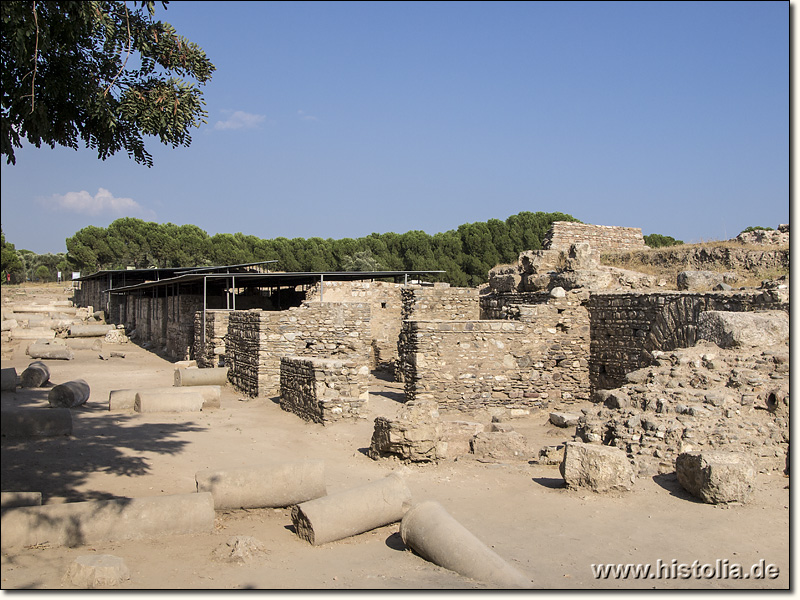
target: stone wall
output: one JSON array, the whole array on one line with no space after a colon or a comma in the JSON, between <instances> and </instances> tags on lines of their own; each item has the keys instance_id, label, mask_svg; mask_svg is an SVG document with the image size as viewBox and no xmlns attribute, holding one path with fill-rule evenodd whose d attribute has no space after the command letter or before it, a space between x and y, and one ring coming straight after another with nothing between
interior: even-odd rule
<instances>
[{"instance_id":1,"label":"stone wall","mask_svg":"<svg viewBox=\"0 0 800 600\"><path fill-rule=\"evenodd\" d=\"M270 311L230 311L228 331L225 341L227 363L229 367L229 380L239 390L253 397L258 396L276 395L280 388L280 361L283 356L293 356L350 359L361 365L369 365L371 337L370 326L370 305L365 303L304 302L300 307L278 312Z\"/></svg>"},{"instance_id":2,"label":"stone wall","mask_svg":"<svg viewBox=\"0 0 800 600\"><path fill-rule=\"evenodd\" d=\"M436 320L480 320L479 290L475 288L467 288L451 287L447 284L437 284L433 286L410 286L403 288L401 292L402 302L401 320L413 319Z\"/></svg>"},{"instance_id":3,"label":"stone wall","mask_svg":"<svg viewBox=\"0 0 800 600\"><path fill-rule=\"evenodd\" d=\"M187 360L191 358L194 352L195 334L195 315L199 309L202 315L202 297L198 295L180 295L164 298L167 312L166 319L166 350L168 355L178 360Z\"/></svg>"},{"instance_id":4,"label":"stone wall","mask_svg":"<svg viewBox=\"0 0 800 600\"><path fill-rule=\"evenodd\" d=\"M205 335L203 329L203 310L195 312L194 327L193 352L192 357L196 360L199 367L206 367L225 366L225 337L227 335L230 310L206 310Z\"/></svg>"},{"instance_id":5,"label":"stone wall","mask_svg":"<svg viewBox=\"0 0 800 600\"><path fill-rule=\"evenodd\" d=\"M546 407L553 403L589 399L588 357L589 353L589 318L579 293L551 299L537 305L517 305L507 311L508 320L414 320L405 322L400 342L406 401L428 396L434 398L442 406L466 410L494 407L519 408Z\"/></svg>"},{"instance_id":6,"label":"stone wall","mask_svg":"<svg viewBox=\"0 0 800 600\"><path fill-rule=\"evenodd\" d=\"M347 418L354 419L361 417L369 398L368 368L365 364L352 360L309 358L294 356L283 356L280 363L280 405L282 409L295 414L308 421L325 424Z\"/></svg>"},{"instance_id":7,"label":"stone wall","mask_svg":"<svg viewBox=\"0 0 800 600\"><path fill-rule=\"evenodd\" d=\"M372 340L372 356L370 369L393 370L397 359L397 342L400 332L402 307L401 292L403 284L375 281L325 281L322 290L322 299L326 302L355 302L368 303L371 308L371 318L370 325ZM320 300L320 285L316 284L307 291L308 301Z\"/></svg>"},{"instance_id":8,"label":"stone wall","mask_svg":"<svg viewBox=\"0 0 800 600\"><path fill-rule=\"evenodd\" d=\"M552 224L543 241L543 249L568 250L572 244L584 242L589 244L593 252L597 253L636 250L646 248L642 233L641 228L595 225L561 221L557 221Z\"/></svg>"},{"instance_id":9,"label":"stone wall","mask_svg":"<svg viewBox=\"0 0 800 600\"><path fill-rule=\"evenodd\" d=\"M750 291L701 293L683 292L641 293L608 292L591 294L588 303L591 330L590 373L592 389L614 388L623 384L627 373L652 364L652 350L670 350L693 346L697 340L698 314L710 310L734 311L773 310L789 310L788 290L752 290Z\"/></svg>"}]
</instances>

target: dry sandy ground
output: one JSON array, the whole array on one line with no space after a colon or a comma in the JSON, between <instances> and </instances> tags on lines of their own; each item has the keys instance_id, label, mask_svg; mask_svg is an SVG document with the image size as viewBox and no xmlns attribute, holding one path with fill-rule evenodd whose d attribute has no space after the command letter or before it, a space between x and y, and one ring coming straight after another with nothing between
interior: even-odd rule
<instances>
[{"instance_id":1,"label":"dry sandy ground","mask_svg":"<svg viewBox=\"0 0 800 600\"><path fill-rule=\"evenodd\" d=\"M220 469L302 459L324 459L329 494L382 478L394 470L403 474L415 500L435 499L468 529L544 589L691 589L787 589L789 585L789 481L779 473L758 475L753 500L746 505L712 506L695 501L680 488L673 474L637 480L634 492L608 495L565 489L557 467L527 463L481 463L471 457L432 465L405 465L393 460L374 461L366 456L375 416L396 414L402 394L402 385L373 378L369 419L326 426L310 424L280 409L274 398L247 399L225 385L221 408L190 415L114 413L107 411L109 390L173 385L173 365L167 360L132 343L104 349L124 351L125 357L102 361L95 350L78 350L74 361L48 361L54 384L81 377L92 387L88 404L73 411L74 436L22 442L2 439L2 490L43 492L44 503L194 493L196 472L207 467ZM124 558L132 576L120 589L486 589L490 587L434 565L404 547L395 524L315 548L294 534L288 508L217 512L214 533L69 548L34 547L2 556L2 589L66 589L61 580L73 559L86 554L110 554ZM657 563L713 563L718 559L749 566L763 560L780 568L775 580L673 579L647 580L594 579L592 563ZM565 441L573 432L549 426L546 411L510 421L534 448ZM269 552L242 565L219 561L211 555L233 535L255 536ZM2 406L47 406L47 389L3 393ZM23 370L30 361L22 344L2 366ZM474 420L489 422L487 415L474 415ZM443 416L464 419L464 414Z\"/></svg>"}]
</instances>

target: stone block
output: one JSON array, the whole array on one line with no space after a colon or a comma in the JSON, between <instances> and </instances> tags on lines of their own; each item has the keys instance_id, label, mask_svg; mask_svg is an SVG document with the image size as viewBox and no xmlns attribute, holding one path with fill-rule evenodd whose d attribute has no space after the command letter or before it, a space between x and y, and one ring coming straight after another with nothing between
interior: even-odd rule
<instances>
[{"instance_id":1,"label":"stone block","mask_svg":"<svg viewBox=\"0 0 800 600\"><path fill-rule=\"evenodd\" d=\"M480 423L467 421L446 421L442 423L440 440L442 441L441 447L443 454L442 458L453 459L470 453L472 438L478 434L484 431L484 425Z\"/></svg>"},{"instance_id":2,"label":"stone block","mask_svg":"<svg viewBox=\"0 0 800 600\"><path fill-rule=\"evenodd\" d=\"M633 468L626 455L621 449L597 444L588 444L580 442L566 442L563 459L560 466L560 472L569 487L586 487L596 492L619 491L631 491L635 478Z\"/></svg>"},{"instance_id":3,"label":"stone block","mask_svg":"<svg viewBox=\"0 0 800 600\"><path fill-rule=\"evenodd\" d=\"M690 271L686 270L679 273L677 277L677 286L679 290L693 291L708 290L712 289L717 285L724 282L723 274L710 271Z\"/></svg>"},{"instance_id":4,"label":"stone block","mask_svg":"<svg viewBox=\"0 0 800 600\"><path fill-rule=\"evenodd\" d=\"M115 586L130 578L130 572L123 559L112 555L102 554L100 555L85 555L77 557L70 566L63 578L62 584L83 588L102 588Z\"/></svg>"},{"instance_id":5,"label":"stone block","mask_svg":"<svg viewBox=\"0 0 800 600\"><path fill-rule=\"evenodd\" d=\"M698 315L698 338L713 342L721 348L752 347L773 347L789 342L789 315L783 311L743 312L707 311Z\"/></svg>"},{"instance_id":6,"label":"stone block","mask_svg":"<svg viewBox=\"0 0 800 600\"><path fill-rule=\"evenodd\" d=\"M551 412L549 416L549 422L557 427L564 428L575 426L577 426L580 418L580 415L572 413L556 412Z\"/></svg>"},{"instance_id":7,"label":"stone block","mask_svg":"<svg viewBox=\"0 0 800 600\"><path fill-rule=\"evenodd\" d=\"M752 459L739 452L704 451L706 452L686 452L679 455L676 460L676 475L681 486L691 494L707 503L716 504L735 502L746 503L751 496L756 472Z\"/></svg>"},{"instance_id":8,"label":"stone block","mask_svg":"<svg viewBox=\"0 0 800 600\"><path fill-rule=\"evenodd\" d=\"M476 458L484 460L528 460L531 454L527 446L527 440L523 435L515 431L508 432L483 432L476 435L471 441L471 449Z\"/></svg>"},{"instance_id":9,"label":"stone block","mask_svg":"<svg viewBox=\"0 0 800 600\"><path fill-rule=\"evenodd\" d=\"M564 444L545 446L540 449L536 462L541 465L557 465L562 462L564 453Z\"/></svg>"}]
</instances>

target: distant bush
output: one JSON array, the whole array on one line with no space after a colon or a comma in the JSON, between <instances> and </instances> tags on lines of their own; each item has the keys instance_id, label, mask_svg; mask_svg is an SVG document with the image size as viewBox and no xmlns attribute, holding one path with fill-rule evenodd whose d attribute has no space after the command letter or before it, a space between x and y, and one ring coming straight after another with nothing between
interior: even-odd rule
<instances>
[{"instance_id":1,"label":"distant bush","mask_svg":"<svg viewBox=\"0 0 800 600\"><path fill-rule=\"evenodd\" d=\"M745 233L760 230L768 231L772 231L774 229L770 227L756 226L750 226L743 230L741 233Z\"/></svg>"},{"instance_id":2,"label":"distant bush","mask_svg":"<svg viewBox=\"0 0 800 600\"><path fill-rule=\"evenodd\" d=\"M643 236L646 245L651 248L667 247L672 246L681 245L685 243L681 240L677 240L672 237L659 234L651 234Z\"/></svg>"}]
</instances>

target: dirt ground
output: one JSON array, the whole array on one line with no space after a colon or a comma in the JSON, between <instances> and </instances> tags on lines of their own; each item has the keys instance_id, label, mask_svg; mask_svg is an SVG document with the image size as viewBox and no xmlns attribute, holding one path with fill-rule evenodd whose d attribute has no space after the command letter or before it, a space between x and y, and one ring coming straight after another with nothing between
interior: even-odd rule
<instances>
[{"instance_id":1,"label":"dirt ground","mask_svg":"<svg viewBox=\"0 0 800 600\"><path fill-rule=\"evenodd\" d=\"M132 343L104 347L105 351L123 351L126 357L101 360L95 350L76 350L74 361L49 361L51 385L82 377L92 387L88 404L73 410L74 431L71 437L24 440L2 439L2 491L42 491L44 503L195 493L195 472L207 467L221 469L304 459L324 459L329 494L379 479L394 471L402 473L415 501L436 500L465 527L529 577L540 589L789 589L789 480L779 472L757 475L753 500L746 505L714 506L696 501L682 490L673 474L637 480L632 493L605 494L565 489L557 467L522 462L485 464L471 457L435 464L407 465L391 460L374 461L366 456L376 415L394 416L400 407L403 385L373 376L368 419L326 426L310 424L280 409L276 398L248 399L225 385L220 408L193 414L139 414L107 411L110 390L173 385L173 366L171 362ZM70 589L61 582L72 560L86 554L110 554L124 558L132 577L117 589L486 589L490 587L434 565L404 547L397 523L315 548L294 534L289 508L217 512L214 533L101 544L73 548L33 547L1 556L2 589ZM762 560L779 568L778 579L595 579L591 564L661 563L712 564L718 559L750 567ZM509 421L535 448L569 440L574 430L557 429L548 423L548 411ZM265 544L267 553L241 565L218 560L212 554L234 535L250 535ZM47 388L2 394L2 407L47 406ZM15 367L20 374L31 361L22 341L1 367ZM442 414L446 418L489 422L488 415ZM55 289L54 299L66 299L64 290Z\"/></svg>"}]
</instances>

